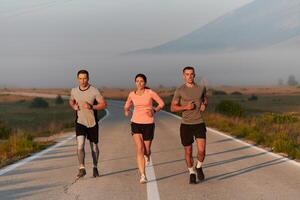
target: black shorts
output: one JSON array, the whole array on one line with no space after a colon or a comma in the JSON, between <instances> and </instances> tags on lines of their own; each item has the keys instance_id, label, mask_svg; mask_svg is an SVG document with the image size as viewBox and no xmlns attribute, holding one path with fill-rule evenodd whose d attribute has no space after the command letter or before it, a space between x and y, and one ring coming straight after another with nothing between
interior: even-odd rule
<instances>
[{"instance_id":1,"label":"black shorts","mask_svg":"<svg viewBox=\"0 0 300 200\"><path fill-rule=\"evenodd\" d=\"M142 134L144 142L145 141L152 141L154 137L155 124L154 123L150 124L140 124L132 122L131 123L131 129L132 135L135 134Z\"/></svg>"},{"instance_id":2,"label":"black shorts","mask_svg":"<svg viewBox=\"0 0 300 200\"><path fill-rule=\"evenodd\" d=\"M197 138L207 139L206 138L206 127L205 123L200 123L202 124L192 124L194 125L186 124L181 124L180 128L180 132L181 142L183 146L188 146L192 145L194 141L194 137Z\"/></svg>"},{"instance_id":3,"label":"black shorts","mask_svg":"<svg viewBox=\"0 0 300 200\"><path fill-rule=\"evenodd\" d=\"M75 125L76 136L78 136L82 135L86 137L87 137L88 140L91 140L89 141L97 144L99 139L99 127L97 123L94 127L89 128L81 124L77 123Z\"/></svg>"}]
</instances>

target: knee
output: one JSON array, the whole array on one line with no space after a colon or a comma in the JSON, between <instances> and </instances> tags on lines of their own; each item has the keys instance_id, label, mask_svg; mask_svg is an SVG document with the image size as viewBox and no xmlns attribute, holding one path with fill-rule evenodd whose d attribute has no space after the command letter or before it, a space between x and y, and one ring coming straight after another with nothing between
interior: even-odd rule
<instances>
[{"instance_id":1,"label":"knee","mask_svg":"<svg viewBox=\"0 0 300 200\"><path fill-rule=\"evenodd\" d=\"M149 149L148 152L145 148L144 152L145 150L145 155L150 156L151 155L151 151Z\"/></svg>"},{"instance_id":2,"label":"knee","mask_svg":"<svg viewBox=\"0 0 300 200\"><path fill-rule=\"evenodd\" d=\"M205 150L198 150L198 157L204 157L205 155Z\"/></svg>"},{"instance_id":3,"label":"knee","mask_svg":"<svg viewBox=\"0 0 300 200\"><path fill-rule=\"evenodd\" d=\"M77 136L76 140L77 138L77 149L80 150L84 150L85 142L85 137L83 136Z\"/></svg>"},{"instance_id":4,"label":"knee","mask_svg":"<svg viewBox=\"0 0 300 200\"><path fill-rule=\"evenodd\" d=\"M77 147L78 150L84 150L84 144L78 144Z\"/></svg>"},{"instance_id":5,"label":"knee","mask_svg":"<svg viewBox=\"0 0 300 200\"><path fill-rule=\"evenodd\" d=\"M94 152L98 152L99 150L98 145L96 144L94 145L93 146L92 151Z\"/></svg>"},{"instance_id":6,"label":"knee","mask_svg":"<svg viewBox=\"0 0 300 200\"><path fill-rule=\"evenodd\" d=\"M189 155L188 156L192 155L192 149L185 149L185 155Z\"/></svg>"},{"instance_id":7,"label":"knee","mask_svg":"<svg viewBox=\"0 0 300 200\"><path fill-rule=\"evenodd\" d=\"M137 153L144 154L144 149L145 151L144 146L140 145L142 146L138 146L136 147Z\"/></svg>"}]
</instances>

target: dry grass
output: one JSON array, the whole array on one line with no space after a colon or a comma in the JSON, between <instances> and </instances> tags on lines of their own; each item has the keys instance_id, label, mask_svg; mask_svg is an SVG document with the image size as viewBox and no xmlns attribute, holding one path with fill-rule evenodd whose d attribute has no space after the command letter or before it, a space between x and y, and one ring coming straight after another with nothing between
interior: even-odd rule
<instances>
[{"instance_id":1,"label":"dry grass","mask_svg":"<svg viewBox=\"0 0 300 200\"><path fill-rule=\"evenodd\" d=\"M32 97L28 97L17 95L1 94L0 95L0 103L12 103L20 101L26 101L31 100L34 98Z\"/></svg>"},{"instance_id":2,"label":"dry grass","mask_svg":"<svg viewBox=\"0 0 300 200\"><path fill-rule=\"evenodd\" d=\"M70 89L58 89L52 88L54 89L49 88L45 89L26 88L7 88L5 89L0 89L0 93L3 92L20 92L37 93L41 93L52 94L69 95L70 91Z\"/></svg>"},{"instance_id":3,"label":"dry grass","mask_svg":"<svg viewBox=\"0 0 300 200\"><path fill-rule=\"evenodd\" d=\"M70 95L70 93L71 89L21 89L16 88L12 89L0 89L0 93L3 92L17 92L36 93L47 94L66 95ZM135 90L132 88L125 88L127 89L121 88L111 88L102 87L98 88L102 93L105 98L112 99L126 99L130 91ZM154 90L161 96L164 97L173 95L175 89L171 88L166 88L160 87L162 88L151 88ZM13 96L9 98L17 98L17 96L15 95L10 95ZM19 100L21 100L22 96L19 96Z\"/></svg>"},{"instance_id":4,"label":"dry grass","mask_svg":"<svg viewBox=\"0 0 300 200\"><path fill-rule=\"evenodd\" d=\"M205 113L205 121L208 126L215 128L237 137L246 139L252 141L257 144L269 147L275 152L286 153L289 157L294 158L300 159L300 124L299 120L295 117L287 115L269 114L264 114L258 117L249 117L245 118L235 117L230 117L215 113Z\"/></svg>"},{"instance_id":5,"label":"dry grass","mask_svg":"<svg viewBox=\"0 0 300 200\"><path fill-rule=\"evenodd\" d=\"M60 105L55 104L54 99L46 99L50 106L49 108L30 108L30 104L32 97L29 98L12 95L0 95L0 99L4 100L0 103L0 119L9 132L0 142L0 167L4 166L27 156L34 152L38 151L53 143L52 139L56 139L51 135L64 131L73 130L75 117L74 112L67 103L66 100L64 104ZM105 115L105 111L103 111L98 113L99 119ZM0 135L3 135L5 130L0 125ZM35 138L41 136L44 138Z\"/></svg>"},{"instance_id":6,"label":"dry grass","mask_svg":"<svg viewBox=\"0 0 300 200\"><path fill-rule=\"evenodd\" d=\"M212 90L217 90L227 92L225 93L230 94L233 92L240 92L245 95L257 94L258 95L300 95L300 88L298 87L283 86L281 87L277 86L261 87L248 86L250 87L243 86L245 87L231 86L210 86L209 89ZM8 89L0 89L0 93L3 92L24 92L39 93L56 94L65 95L69 95L71 88L49 88L45 89L27 88L26 89L22 88L10 88ZM118 99L122 99L126 98L128 94L134 88L116 88L98 87L103 93L105 97L110 98ZM157 88L151 88L158 92L162 97L173 95L175 87L171 88L165 87L161 87Z\"/></svg>"},{"instance_id":7,"label":"dry grass","mask_svg":"<svg viewBox=\"0 0 300 200\"><path fill-rule=\"evenodd\" d=\"M4 166L12 163L17 160L21 159L28 156L34 152L38 151L54 143L52 142L34 142L31 137L24 134L14 134L9 137L7 141L2 141L0 144L0 168Z\"/></svg>"},{"instance_id":8,"label":"dry grass","mask_svg":"<svg viewBox=\"0 0 300 200\"><path fill-rule=\"evenodd\" d=\"M230 94L233 92L240 92L245 95L257 94L258 95L300 95L300 88L296 87L285 86L279 87L280 86L260 87L243 87L223 86L214 86L216 87L211 87L211 89L224 91L225 92L228 94Z\"/></svg>"}]
</instances>

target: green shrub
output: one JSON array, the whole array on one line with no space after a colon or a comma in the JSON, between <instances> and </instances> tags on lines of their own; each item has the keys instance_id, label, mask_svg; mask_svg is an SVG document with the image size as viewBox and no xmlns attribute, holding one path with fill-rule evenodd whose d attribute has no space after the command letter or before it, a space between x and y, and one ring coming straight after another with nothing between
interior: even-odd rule
<instances>
[{"instance_id":1,"label":"green shrub","mask_svg":"<svg viewBox=\"0 0 300 200\"><path fill-rule=\"evenodd\" d=\"M75 124L72 120L71 122L65 122L63 125L63 129L66 129L73 128Z\"/></svg>"},{"instance_id":2,"label":"green shrub","mask_svg":"<svg viewBox=\"0 0 300 200\"><path fill-rule=\"evenodd\" d=\"M282 100L278 98L276 98L271 100L274 102L280 102Z\"/></svg>"},{"instance_id":3,"label":"green shrub","mask_svg":"<svg viewBox=\"0 0 300 200\"><path fill-rule=\"evenodd\" d=\"M284 132L278 132L274 135L272 147L273 151L278 152L282 152L287 153L290 157L294 158L297 156L299 149L299 144L298 146L296 142L288 133Z\"/></svg>"},{"instance_id":4,"label":"green shrub","mask_svg":"<svg viewBox=\"0 0 300 200\"><path fill-rule=\"evenodd\" d=\"M11 134L8 139L4 142L0 144L0 166L5 163L1 162L10 159L14 159L23 157L28 155L33 152L37 151L45 146L45 144L34 142L29 134L17 133L19 134L14 133L16 134Z\"/></svg>"},{"instance_id":5,"label":"green shrub","mask_svg":"<svg viewBox=\"0 0 300 200\"><path fill-rule=\"evenodd\" d=\"M16 154L19 156L21 156L34 151L38 147L37 143L36 143L31 140L27 140L26 138L23 138L18 141L17 140L16 150Z\"/></svg>"},{"instance_id":6,"label":"green shrub","mask_svg":"<svg viewBox=\"0 0 300 200\"><path fill-rule=\"evenodd\" d=\"M55 100L55 104L60 105L58 104L63 104L64 102L63 97L62 99L61 95L57 95L56 99Z\"/></svg>"},{"instance_id":7,"label":"green shrub","mask_svg":"<svg viewBox=\"0 0 300 200\"><path fill-rule=\"evenodd\" d=\"M231 131L229 132L233 133L231 134L239 138L243 138L246 137L248 131L247 130L248 127L243 125L236 125L234 126L233 126Z\"/></svg>"},{"instance_id":8,"label":"green shrub","mask_svg":"<svg viewBox=\"0 0 300 200\"><path fill-rule=\"evenodd\" d=\"M284 114L268 113L263 114L260 118L263 122L267 123L284 124L289 124L294 123L298 121L298 118L292 115Z\"/></svg>"},{"instance_id":9,"label":"green shrub","mask_svg":"<svg viewBox=\"0 0 300 200\"><path fill-rule=\"evenodd\" d=\"M213 90L212 93L214 95L226 95L228 94L224 91L220 90Z\"/></svg>"},{"instance_id":10,"label":"green shrub","mask_svg":"<svg viewBox=\"0 0 300 200\"><path fill-rule=\"evenodd\" d=\"M238 117L243 116L245 111L244 110L240 104L236 102L228 100L222 100L216 107L216 112L229 116L233 116Z\"/></svg>"},{"instance_id":11,"label":"green shrub","mask_svg":"<svg viewBox=\"0 0 300 200\"><path fill-rule=\"evenodd\" d=\"M258 96L257 96L254 94L253 94L247 99L250 101L257 101L258 100Z\"/></svg>"},{"instance_id":12,"label":"green shrub","mask_svg":"<svg viewBox=\"0 0 300 200\"><path fill-rule=\"evenodd\" d=\"M7 139L11 133L12 132L11 128L7 126L7 125L0 121L0 139Z\"/></svg>"},{"instance_id":13,"label":"green shrub","mask_svg":"<svg viewBox=\"0 0 300 200\"><path fill-rule=\"evenodd\" d=\"M49 106L48 102L42 98L40 97L36 97L38 98L34 98L31 103L30 106L32 108L48 108Z\"/></svg>"},{"instance_id":14,"label":"green shrub","mask_svg":"<svg viewBox=\"0 0 300 200\"><path fill-rule=\"evenodd\" d=\"M256 144L264 144L266 140L266 136L263 133L256 129L253 128L251 129L252 128L248 129L247 135L246 138L250 140L255 141Z\"/></svg>"},{"instance_id":15,"label":"green shrub","mask_svg":"<svg viewBox=\"0 0 300 200\"><path fill-rule=\"evenodd\" d=\"M300 146L298 145L294 153L294 157L297 159L300 159Z\"/></svg>"},{"instance_id":16,"label":"green shrub","mask_svg":"<svg viewBox=\"0 0 300 200\"><path fill-rule=\"evenodd\" d=\"M273 141L273 151L276 152L282 152L286 153L290 156L294 158L295 154L294 147L295 146L292 140L288 139L290 140L287 140L277 139Z\"/></svg>"},{"instance_id":17,"label":"green shrub","mask_svg":"<svg viewBox=\"0 0 300 200\"><path fill-rule=\"evenodd\" d=\"M222 131L226 132L230 132L232 129L232 125L229 121L223 120L224 121L220 121L217 125L218 128Z\"/></svg>"},{"instance_id":18,"label":"green shrub","mask_svg":"<svg viewBox=\"0 0 300 200\"><path fill-rule=\"evenodd\" d=\"M273 117L273 122L279 124L286 124L293 123L298 121L298 118L291 115L284 115L278 114L274 114Z\"/></svg>"},{"instance_id":19,"label":"green shrub","mask_svg":"<svg viewBox=\"0 0 300 200\"><path fill-rule=\"evenodd\" d=\"M232 92L231 95L239 95L239 96L244 94L240 93L242 92L234 91L236 92Z\"/></svg>"},{"instance_id":20,"label":"green shrub","mask_svg":"<svg viewBox=\"0 0 300 200\"><path fill-rule=\"evenodd\" d=\"M24 99L22 99L16 102L22 104L26 102L26 100Z\"/></svg>"}]
</instances>

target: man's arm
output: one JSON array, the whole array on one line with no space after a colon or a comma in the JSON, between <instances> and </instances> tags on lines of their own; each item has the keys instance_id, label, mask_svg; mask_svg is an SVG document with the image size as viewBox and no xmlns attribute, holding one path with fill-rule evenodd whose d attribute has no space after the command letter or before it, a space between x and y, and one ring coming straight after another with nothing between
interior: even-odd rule
<instances>
[{"instance_id":1,"label":"man's arm","mask_svg":"<svg viewBox=\"0 0 300 200\"><path fill-rule=\"evenodd\" d=\"M206 95L203 99L203 101L200 106L200 112L204 112L206 109L208 103L208 99Z\"/></svg>"},{"instance_id":2,"label":"man's arm","mask_svg":"<svg viewBox=\"0 0 300 200\"><path fill-rule=\"evenodd\" d=\"M181 97L180 93L178 89L176 89L171 103L171 107L170 108L171 112L180 112L186 110L192 110L194 107L194 105L192 101L190 102L185 106L183 106L179 105L179 104Z\"/></svg>"},{"instance_id":3,"label":"man's arm","mask_svg":"<svg viewBox=\"0 0 300 200\"><path fill-rule=\"evenodd\" d=\"M208 99L206 91L206 87L204 87L203 93L201 99L202 101L200 107L200 112L204 112L208 104Z\"/></svg>"},{"instance_id":4,"label":"man's arm","mask_svg":"<svg viewBox=\"0 0 300 200\"><path fill-rule=\"evenodd\" d=\"M72 108L73 110L77 111L79 108L77 104L75 99L71 96L69 100L69 104Z\"/></svg>"},{"instance_id":5,"label":"man's arm","mask_svg":"<svg viewBox=\"0 0 300 200\"><path fill-rule=\"evenodd\" d=\"M206 107L208 104L208 97L206 95L204 98L204 102L203 102Z\"/></svg>"},{"instance_id":6,"label":"man's arm","mask_svg":"<svg viewBox=\"0 0 300 200\"><path fill-rule=\"evenodd\" d=\"M105 97L100 96L102 97L100 97L96 99L97 103L97 104L91 106L92 109L95 110L102 110L106 108L107 106L107 104L104 98Z\"/></svg>"},{"instance_id":7,"label":"man's arm","mask_svg":"<svg viewBox=\"0 0 300 200\"><path fill-rule=\"evenodd\" d=\"M177 104L179 103L175 100L172 100L171 105L171 109L170 107L171 112L179 112L187 110L192 110L194 107L195 106L192 101L187 104L186 106L181 106Z\"/></svg>"}]
</instances>

